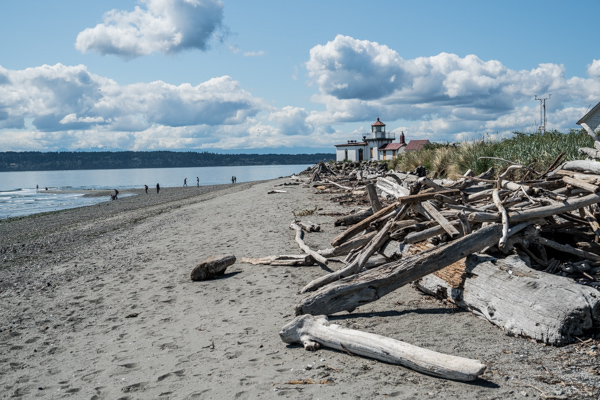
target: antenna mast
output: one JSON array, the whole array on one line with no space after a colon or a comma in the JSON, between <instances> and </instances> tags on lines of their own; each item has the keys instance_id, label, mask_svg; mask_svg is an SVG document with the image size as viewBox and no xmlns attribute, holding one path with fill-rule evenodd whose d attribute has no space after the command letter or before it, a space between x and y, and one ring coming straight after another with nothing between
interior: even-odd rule
<instances>
[{"instance_id":1,"label":"antenna mast","mask_svg":"<svg viewBox=\"0 0 600 400\"><path fill-rule=\"evenodd\" d=\"M537 96L536 94L535 99L540 101L540 125L538 128L538 132L543 133L547 132L546 131L546 126L547 122L546 115L546 100L551 98L551 94L549 94L547 98L542 98Z\"/></svg>"}]
</instances>

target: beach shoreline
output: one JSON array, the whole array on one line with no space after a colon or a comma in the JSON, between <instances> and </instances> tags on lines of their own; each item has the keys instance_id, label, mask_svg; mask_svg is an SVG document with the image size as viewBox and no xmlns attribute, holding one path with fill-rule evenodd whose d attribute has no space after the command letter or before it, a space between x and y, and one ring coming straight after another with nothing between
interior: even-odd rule
<instances>
[{"instance_id":1,"label":"beach shoreline","mask_svg":"<svg viewBox=\"0 0 600 400\"><path fill-rule=\"evenodd\" d=\"M404 368L324 348L310 353L300 346L283 344L277 332L294 317L294 304L303 297L297 293L307 282L328 272L322 267L282 267L242 264L241 258L283 254L301 254L289 224L301 210L318 210L304 218L321 225L322 232L306 234L305 240L312 249L326 248L343 227L335 228L333 214L350 210L329 200L328 196L303 185L279 187L288 178L210 187L161 188L160 194L144 193L86 207L0 221L0 397L121 399L326 398L396 398L483 399L562 398L597 399L600 389L596 357L583 343L562 347L543 346L525 338L507 337L501 330L450 303L424 295L409 285L352 312L334 315L329 320L342 326L387 336L436 351L479 360L488 366L482 377L471 384L435 378ZM192 283L189 273L199 261L217 254L234 254L238 260L220 279ZM336 270L343 264L331 262L327 268ZM275 187L285 193L266 194Z\"/></svg>"}]
</instances>

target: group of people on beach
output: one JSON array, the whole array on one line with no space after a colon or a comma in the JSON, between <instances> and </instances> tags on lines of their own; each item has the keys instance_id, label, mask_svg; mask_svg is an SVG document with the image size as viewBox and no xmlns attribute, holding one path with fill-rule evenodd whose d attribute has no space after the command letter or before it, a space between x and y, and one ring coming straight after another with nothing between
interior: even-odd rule
<instances>
[{"instance_id":1,"label":"group of people on beach","mask_svg":"<svg viewBox=\"0 0 600 400\"><path fill-rule=\"evenodd\" d=\"M236 176L232 176L232 184L236 183L237 181L237 177Z\"/></svg>"},{"instance_id":2,"label":"group of people on beach","mask_svg":"<svg viewBox=\"0 0 600 400\"><path fill-rule=\"evenodd\" d=\"M184 182L183 186L185 187L189 186L187 184L187 178L188 177L184 178ZM199 186L199 177L196 178L197 186L198 188Z\"/></svg>"}]
</instances>

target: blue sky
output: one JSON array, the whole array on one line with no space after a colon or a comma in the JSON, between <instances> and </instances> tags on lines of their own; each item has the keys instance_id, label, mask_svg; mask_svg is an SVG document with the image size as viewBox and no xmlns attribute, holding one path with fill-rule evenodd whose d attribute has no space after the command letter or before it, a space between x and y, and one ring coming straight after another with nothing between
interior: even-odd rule
<instances>
[{"instance_id":1,"label":"blue sky","mask_svg":"<svg viewBox=\"0 0 600 400\"><path fill-rule=\"evenodd\" d=\"M114 150L191 150L218 152L294 153L334 152L333 145L360 138L379 116L391 132L405 131L407 139L428 139L441 142L463 141L486 136L503 137L514 131L535 131L540 123L540 104L534 96L547 97L547 128L568 131L600 98L600 52L594 50L598 35L593 27L600 8L599 1L403 1L305 0L301 1L193 0L52 0L4 0L0 2L0 151L37 151L109 149Z\"/></svg>"}]
</instances>

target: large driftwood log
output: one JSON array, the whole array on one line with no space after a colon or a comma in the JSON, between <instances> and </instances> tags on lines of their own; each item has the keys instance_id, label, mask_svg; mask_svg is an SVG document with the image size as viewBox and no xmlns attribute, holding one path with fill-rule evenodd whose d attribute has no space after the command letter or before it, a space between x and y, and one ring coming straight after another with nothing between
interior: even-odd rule
<instances>
[{"instance_id":1,"label":"large driftwood log","mask_svg":"<svg viewBox=\"0 0 600 400\"><path fill-rule=\"evenodd\" d=\"M215 256L212 256L200 262L191 272L191 279L195 281L212 279L220 275L223 275L227 267L233 265L236 261L236 257L233 255L219 255Z\"/></svg>"},{"instance_id":2,"label":"large driftwood log","mask_svg":"<svg viewBox=\"0 0 600 400\"><path fill-rule=\"evenodd\" d=\"M429 275L420 280L416 285L422 290L428 293L448 297L461 307L465 308L501 327L510 335L523 335L553 345L569 343L592 327L593 321L600 317L600 293L595 289L578 284L570 279L531 269L517 256L510 256L505 259L498 259L487 256L472 255L467 258L464 274L457 281L448 276L443 279L435 274Z\"/></svg>"},{"instance_id":3,"label":"large driftwood log","mask_svg":"<svg viewBox=\"0 0 600 400\"><path fill-rule=\"evenodd\" d=\"M497 243L501 236L502 227L498 225L491 225L447 244L382 266L375 269L366 271L330 284L311 294L299 302L295 307L296 315L308 314L317 315L328 315L345 310L352 311L357 307L377 300L404 285L445 267L471 254L482 250Z\"/></svg>"},{"instance_id":4,"label":"large driftwood log","mask_svg":"<svg viewBox=\"0 0 600 400\"><path fill-rule=\"evenodd\" d=\"M298 317L283 327L279 334L284 343L302 343L305 349L313 351L323 346L383 361L388 363L401 365L422 373L438 377L460 381L474 381L487 367L479 361L436 352L380 335L345 328L336 324L331 324L325 316L316 317L308 315Z\"/></svg>"}]
</instances>

